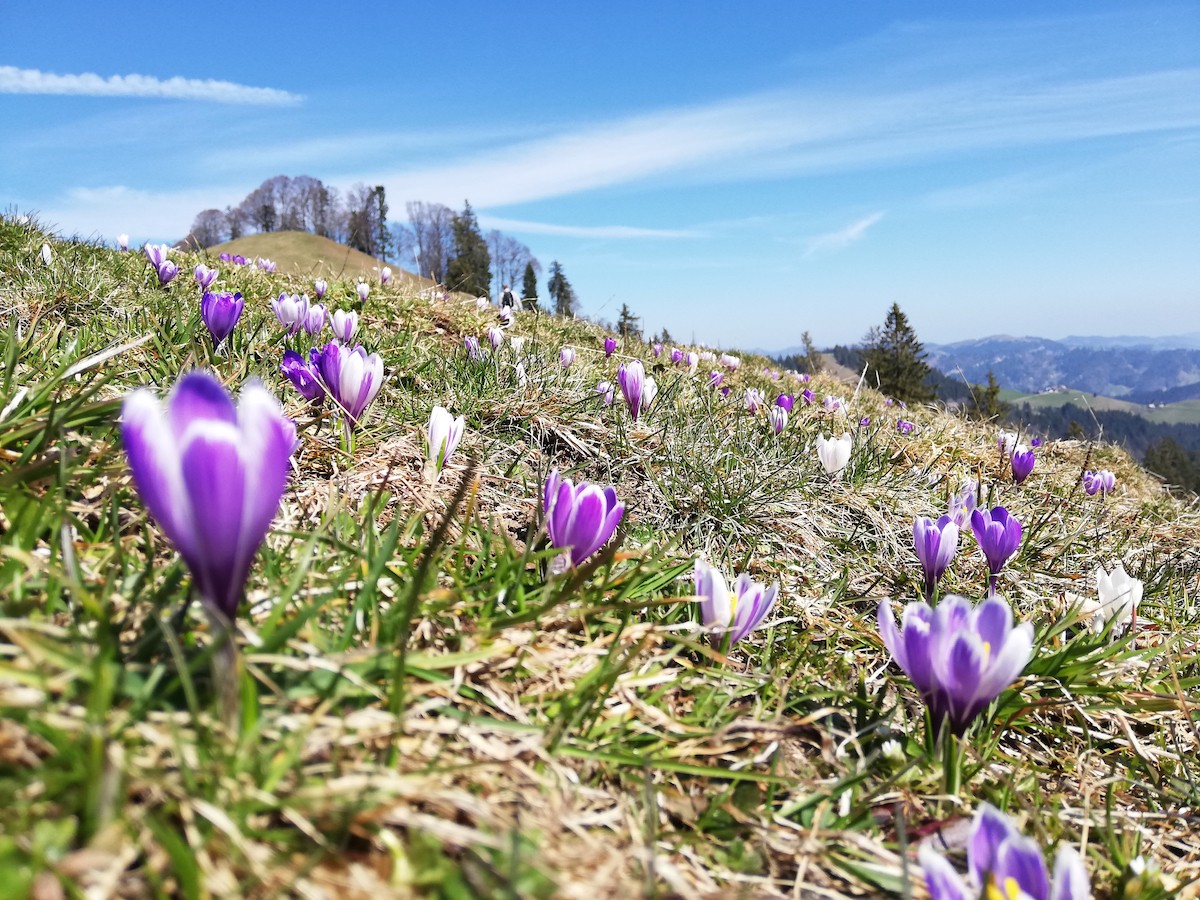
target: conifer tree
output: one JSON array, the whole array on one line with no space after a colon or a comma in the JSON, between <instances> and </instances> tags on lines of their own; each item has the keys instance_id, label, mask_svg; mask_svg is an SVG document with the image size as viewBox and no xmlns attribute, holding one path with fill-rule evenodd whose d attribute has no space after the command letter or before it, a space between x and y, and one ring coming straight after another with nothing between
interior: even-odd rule
<instances>
[{"instance_id":1,"label":"conifer tree","mask_svg":"<svg viewBox=\"0 0 1200 900\"><path fill-rule=\"evenodd\" d=\"M556 260L551 263L547 288L550 295L554 302L556 315L571 316L575 314L575 305L576 299L574 291L563 271L561 264Z\"/></svg>"},{"instance_id":2,"label":"conifer tree","mask_svg":"<svg viewBox=\"0 0 1200 900\"><path fill-rule=\"evenodd\" d=\"M522 294L523 298L535 298L538 296L537 277L532 259L527 262L525 267L523 279Z\"/></svg>"},{"instance_id":3,"label":"conifer tree","mask_svg":"<svg viewBox=\"0 0 1200 900\"><path fill-rule=\"evenodd\" d=\"M640 318L634 315L627 305L623 303L619 315L617 326L617 332L624 338L641 338L641 329L637 326Z\"/></svg>"},{"instance_id":4,"label":"conifer tree","mask_svg":"<svg viewBox=\"0 0 1200 900\"><path fill-rule=\"evenodd\" d=\"M972 417L982 420L1002 419L1011 409L1010 405L1000 400L999 395L1001 389L993 373L990 369L987 374L987 385L976 385L972 386L971 407L970 412Z\"/></svg>"},{"instance_id":5,"label":"conifer tree","mask_svg":"<svg viewBox=\"0 0 1200 900\"><path fill-rule=\"evenodd\" d=\"M488 296L491 280L490 257L486 242L480 232L477 220L469 202L465 202L463 213L453 216L452 225L454 255L448 266L447 281L450 289L478 296Z\"/></svg>"},{"instance_id":6,"label":"conifer tree","mask_svg":"<svg viewBox=\"0 0 1200 900\"><path fill-rule=\"evenodd\" d=\"M870 368L867 376L870 381L876 382L883 393L905 402L925 402L933 400L935 395L929 380L931 369L925 361L926 355L916 334L898 304L893 304L882 328L873 327L864 340L863 356Z\"/></svg>"}]
</instances>

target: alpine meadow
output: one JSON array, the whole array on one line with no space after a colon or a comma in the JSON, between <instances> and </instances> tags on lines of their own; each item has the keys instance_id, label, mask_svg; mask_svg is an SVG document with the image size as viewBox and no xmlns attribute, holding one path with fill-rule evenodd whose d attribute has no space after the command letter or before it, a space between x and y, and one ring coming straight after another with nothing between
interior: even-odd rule
<instances>
[{"instance_id":1,"label":"alpine meadow","mask_svg":"<svg viewBox=\"0 0 1200 900\"><path fill-rule=\"evenodd\" d=\"M556 262L555 296L504 307L487 300L490 274L452 292L323 239L302 245L284 233L253 235L253 249L126 248L55 237L34 218L5 214L0 231L0 897L818 898L868 896L967 898L1197 897L1200 871L1200 507L1165 490L1122 449L1097 441L1040 439L912 397L884 395L871 375L792 371L763 356L642 338L627 306L618 332L573 317L574 293ZM871 351L877 369L912 335L898 305Z\"/></svg>"}]
</instances>

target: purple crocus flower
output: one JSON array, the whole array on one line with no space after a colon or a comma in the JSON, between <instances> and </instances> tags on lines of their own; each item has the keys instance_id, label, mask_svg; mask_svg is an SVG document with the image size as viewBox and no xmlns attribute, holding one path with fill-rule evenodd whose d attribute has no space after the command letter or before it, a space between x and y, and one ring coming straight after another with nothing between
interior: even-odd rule
<instances>
[{"instance_id":1,"label":"purple crocus flower","mask_svg":"<svg viewBox=\"0 0 1200 900\"><path fill-rule=\"evenodd\" d=\"M678 348L672 349L671 356L672 364L677 365L681 365L686 357L683 350Z\"/></svg>"},{"instance_id":2,"label":"purple crocus flower","mask_svg":"<svg viewBox=\"0 0 1200 900\"><path fill-rule=\"evenodd\" d=\"M478 339L473 336L466 336L464 339L464 345L469 359L476 361L482 361L484 358Z\"/></svg>"},{"instance_id":3,"label":"purple crocus flower","mask_svg":"<svg viewBox=\"0 0 1200 900\"><path fill-rule=\"evenodd\" d=\"M495 350L499 348L504 339L504 332L500 327L493 326L488 329L487 335L490 346Z\"/></svg>"},{"instance_id":4,"label":"purple crocus flower","mask_svg":"<svg viewBox=\"0 0 1200 900\"><path fill-rule=\"evenodd\" d=\"M309 302L307 295L289 294L285 292L280 294L278 298L272 300L272 306L278 320L287 330L287 334L292 335L297 334L307 321Z\"/></svg>"},{"instance_id":5,"label":"purple crocus flower","mask_svg":"<svg viewBox=\"0 0 1200 900\"><path fill-rule=\"evenodd\" d=\"M219 256L219 262L232 262L232 256L227 252L222 252Z\"/></svg>"},{"instance_id":6,"label":"purple crocus flower","mask_svg":"<svg viewBox=\"0 0 1200 900\"><path fill-rule=\"evenodd\" d=\"M217 292L204 292L201 302L201 317L212 337L215 346L219 347L226 338L231 334L243 311L244 301L241 293Z\"/></svg>"},{"instance_id":7,"label":"purple crocus flower","mask_svg":"<svg viewBox=\"0 0 1200 900\"><path fill-rule=\"evenodd\" d=\"M158 245L150 243L143 245L143 252L152 266L156 271L160 269L163 264L168 259L169 247L163 243Z\"/></svg>"},{"instance_id":8,"label":"purple crocus flower","mask_svg":"<svg viewBox=\"0 0 1200 900\"><path fill-rule=\"evenodd\" d=\"M267 273L274 273L277 269L277 264L272 260L265 258L257 258L257 267L261 270Z\"/></svg>"},{"instance_id":9,"label":"purple crocus flower","mask_svg":"<svg viewBox=\"0 0 1200 900\"><path fill-rule=\"evenodd\" d=\"M617 379L633 421L637 421L643 408L643 393L646 381L646 377L643 365L640 360L634 360L627 363L623 363L618 367Z\"/></svg>"},{"instance_id":10,"label":"purple crocus flower","mask_svg":"<svg viewBox=\"0 0 1200 900\"><path fill-rule=\"evenodd\" d=\"M219 274L219 270L209 268L201 263L194 268L194 279L202 291L206 291L215 281Z\"/></svg>"},{"instance_id":11,"label":"purple crocus flower","mask_svg":"<svg viewBox=\"0 0 1200 900\"><path fill-rule=\"evenodd\" d=\"M292 350L285 350L280 368L282 372L308 401L322 400L326 393L317 365L321 352L314 347L309 353L308 361L300 354Z\"/></svg>"},{"instance_id":12,"label":"purple crocus flower","mask_svg":"<svg viewBox=\"0 0 1200 900\"><path fill-rule=\"evenodd\" d=\"M570 563L577 567L609 540L623 516L625 505L618 501L614 487L603 488L581 481L577 488L570 480L562 478L557 470L552 470L545 483L543 495L543 507L551 546L569 552Z\"/></svg>"},{"instance_id":13,"label":"purple crocus flower","mask_svg":"<svg viewBox=\"0 0 1200 900\"><path fill-rule=\"evenodd\" d=\"M606 406L611 406L615 397L615 387L613 383L608 381L602 381L597 384L596 391Z\"/></svg>"},{"instance_id":14,"label":"purple crocus flower","mask_svg":"<svg viewBox=\"0 0 1200 900\"><path fill-rule=\"evenodd\" d=\"M314 294L318 302L322 300L328 288L327 282L323 279L318 278L314 282Z\"/></svg>"},{"instance_id":15,"label":"purple crocus flower","mask_svg":"<svg viewBox=\"0 0 1200 900\"><path fill-rule=\"evenodd\" d=\"M161 286L165 286L175 279L179 271L178 265L174 261L167 260L158 266L157 271L157 276Z\"/></svg>"},{"instance_id":16,"label":"purple crocus flower","mask_svg":"<svg viewBox=\"0 0 1200 900\"><path fill-rule=\"evenodd\" d=\"M1017 552L1022 536L1022 527L1019 521L1007 511L1006 507L998 506L989 511L975 509L971 517L972 530L982 552L987 560L990 572L989 583L989 592L994 593L999 573L1010 558Z\"/></svg>"},{"instance_id":17,"label":"purple crocus flower","mask_svg":"<svg viewBox=\"0 0 1200 900\"><path fill-rule=\"evenodd\" d=\"M1052 879L1047 870L1042 850L1035 841L1020 834L1010 820L989 803L982 803L976 813L967 847L968 877L965 881L945 857L936 851L933 841L922 841L917 855L932 900L975 900L980 897L1011 898L1023 900L1089 900L1092 896L1089 879L1082 859L1072 847L1064 845L1057 850Z\"/></svg>"},{"instance_id":18,"label":"purple crocus flower","mask_svg":"<svg viewBox=\"0 0 1200 900\"><path fill-rule=\"evenodd\" d=\"M327 311L324 305L318 303L310 305L304 320L304 330L311 336L317 335L324 327L327 315Z\"/></svg>"},{"instance_id":19,"label":"purple crocus flower","mask_svg":"<svg viewBox=\"0 0 1200 900\"><path fill-rule=\"evenodd\" d=\"M871 423L871 419L869 416L861 417L859 422L860 428L866 428L870 427Z\"/></svg>"},{"instance_id":20,"label":"purple crocus flower","mask_svg":"<svg viewBox=\"0 0 1200 900\"><path fill-rule=\"evenodd\" d=\"M934 595L937 584L945 573L957 550L959 533L959 528L948 515L943 515L935 522L925 517L917 517L914 522L913 534L914 546L925 576L925 597L930 600Z\"/></svg>"},{"instance_id":21,"label":"purple crocus flower","mask_svg":"<svg viewBox=\"0 0 1200 900\"><path fill-rule=\"evenodd\" d=\"M662 354L663 350L663 344L660 342L656 342L652 344L652 352L654 357L657 358Z\"/></svg>"},{"instance_id":22,"label":"purple crocus flower","mask_svg":"<svg viewBox=\"0 0 1200 900\"><path fill-rule=\"evenodd\" d=\"M915 429L915 424L907 420L899 419L897 422L897 430L900 434L907 435L911 434Z\"/></svg>"},{"instance_id":23,"label":"purple crocus flower","mask_svg":"<svg viewBox=\"0 0 1200 900\"><path fill-rule=\"evenodd\" d=\"M1082 480L1085 491L1090 496L1100 493L1103 498L1115 488L1115 474L1108 470L1099 470L1097 471L1085 471Z\"/></svg>"},{"instance_id":24,"label":"purple crocus flower","mask_svg":"<svg viewBox=\"0 0 1200 900\"><path fill-rule=\"evenodd\" d=\"M343 343L348 343L352 338L358 323L357 313L353 311L348 312L340 309L333 312L330 318L330 326L336 338Z\"/></svg>"},{"instance_id":25,"label":"purple crocus flower","mask_svg":"<svg viewBox=\"0 0 1200 900\"><path fill-rule=\"evenodd\" d=\"M775 406L785 409L789 414L794 410L794 398L791 394L781 393L775 400Z\"/></svg>"},{"instance_id":26,"label":"purple crocus flower","mask_svg":"<svg viewBox=\"0 0 1200 900\"><path fill-rule=\"evenodd\" d=\"M728 354L722 354L719 360L722 366L732 372L740 367L741 361L739 357Z\"/></svg>"},{"instance_id":27,"label":"purple crocus flower","mask_svg":"<svg viewBox=\"0 0 1200 900\"><path fill-rule=\"evenodd\" d=\"M569 346L564 346L560 351L560 364L563 369L569 368L575 360L576 352L574 348Z\"/></svg>"},{"instance_id":28,"label":"purple crocus flower","mask_svg":"<svg viewBox=\"0 0 1200 900\"><path fill-rule=\"evenodd\" d=\"M801 397L805 405L812 405L815 400L815 393L810 389L806 388L801 392Z\"/></svg>"},{"instance_id":29,"label":"purple crocus flower","mask_svg":"<svg viewBox=\"0 0 1200 900\"><path fill-rule=\"evenodd\" d=\"M690 374L694 373L697 369L700 358L699 354L695 351L688 351L685 355L684 359Z\"/></svg>"},{"instance_id":30,"label":"purple crocus flower","mask_svg":"<svg viewBox=\"0 0 1200 900\"><path fill-rule=\"evenodd\" d=\"M389 284L392 278L392 270L388 267L385 266L380 273L380 278L381 284L385 285Z\"/></svg>"},{"instance_id":31,"label":"purple crocus flower","mask_svg":"<svg viewBox=\"0 0 1200 900\"><path fill-rule=\"evenodd\" d=\"M961 531L966 525L976 507L979 490L978 481L967 481L956 494L951 497L948 506L948 514Z\"/></svg>"},{"instance_id":32,"label":"purple crocus flower","mask_svg":"<svg viewBox=\"0 0 1200 900\"><path fill-rule=\"evenodd\" d=\"M1014 484L1022 484L1035 468L1036 458L1033 450L1021 447L1017 447L1011 455L1011 466Z\"/></svg>"},{"instance_id":33,"label":"purple crocus flower","mask_svg":"<svg viewBox=\"0 0 1200 900\"><path fill-rule=\"evenodd\" d=\"M369 354L359 345L352 350L336 342L329 342L322 350L315 361L323 383L330 396L342 409L351 428L356 426L366 407L376 396L382 384L383 376L383 363L377 354Z\"/></svg>"},{"instance_id":34,"label":"purple crocus flower","mask_svg":"<svg viewBox=\"0 0 1200 900\"><path fill-rule=\"evenodd\" d=\"M617 341L611 337L607 337L603 342L605 357L609 359L615 351L617 346Z\"/></svg>"},{"instance_id":35,"label":"purple crocus flower","mask_svg":"<svg viewBox=\"0 0 1200 900\"><path fill-rule=\"evenodd\" d=\"M289 474L289 459L296 443L295 425L283 415L275 398L255 380L244 386L237 407L216 377L198 370L183 376L172 391L165 409L153 391L140 388L127 396L122 407L122 439L137 489L144 505L188 565L203 603L223 625L234 618L255 555L277 511Z\"/></svg>"},{"instance_id":36,"label":"purple crocus flower","mask_svg":"<svg viewBox=\"0 0 1200 900\"><path fill-rule=\"evenodd\" d=\"M779 406L771 406L767 411L768 423L776 435L780 435L786 428L788 421L788 411L785 407Z\"/></svg>"},{"instance_id":37,"label":"purple crocus flower","mask_svg":"<svg viewBox=\"0 0 1200 900\"><path fill-rule=\"evenodd\" d=\"M127 251L129 244L129 238L128 234L122 233L117 236L116 241L118 248L122 251Z\"/></svg>"},{"instance_id":38,"label":"purple crocus flower","mask_svg":"<svg viewBox=\"0 0 1200 900\"><path fill-rule=\"evenodd\" d=\"M767 588L753 581L747 573L741 573L735 581L732 596L720 571L697 558L694 573L696 595L699 597L701 622L715 645L721 646L728 635L728 647L737 643L758 627L770 612L778 596L779 587L778 582Z\"/></svg>"},{"instance_id":39,"label":"purple crocus flower","mask_svg":"<svg viewBox=\"0 0 1200 900\"><path fill-rule=\"evenodd\" d=\"M365 281L361 281L356 284L356 289L361 301L365 303L369 296L370 290L370 286Z\"/></svg>"},{"instance_id":40,"label":"purple crocus flower","mask_svg":"<svg viewBox=\"0 0 1200 900\"><path fill-rule=\"evenodd\" d=\"M807 373L801 373L797 375L797 379L802 383L807 383L811 380L811 376Z\"/></svg>"},{"instance_id":41,"label":"purple crocus flower","mask_svg":"<svg viewBox=\"0 0 1200 900\"><path fill-rule=\"evenodd\" d=\"M897 629L888 598L879 603L877 618L881 637L896 663L904 670L928 707L935 731L947 725L953 734L961 736L977 715L1020 675L1032 655L1033 627L1027 622L1014 627L1011 609L1002 597L990 595L973 608L965 597L950 594L934 608L922 601L909 603L903 611L901 629Z\"/></svg>"},{"instance_id":42,"label":"purple crocus flower","mask_svg":"<svg viewBox=\"0 0 1200 900\"><path fill-rule=\"evenodd\" d=\"M716 388L720 386L724 379L724 373L715 370L709 373L708 384L710 388Z\"/></svg>"},{"instance_id":43,"label":"purple crocus flower","mask_svg":"<svg viewBox=\"0 0 1200 900\"><path fill-rule=\"evenodd\" d=\"M745 408L751 415L755 415L764 406L764 399L761 391L755 388L747 388L745 392Z\"/></svg>"},{"instance_id":44,"label":"purple crocus flower","mask_svg":"<svg viewBox=\"0 0 1200 900\"><path fill-rule=\"evenodd\" d=\"M842 409L842 401L838 398L828 394L823 401L824 408L829 411L838 411Z\"/></svg>"}]
</instances>

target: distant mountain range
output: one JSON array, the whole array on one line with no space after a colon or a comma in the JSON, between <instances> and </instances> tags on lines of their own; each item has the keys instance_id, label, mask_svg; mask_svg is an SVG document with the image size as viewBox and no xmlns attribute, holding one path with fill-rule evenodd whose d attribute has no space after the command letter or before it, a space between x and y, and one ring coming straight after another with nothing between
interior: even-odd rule
<instances>
[{"instance_id":1,"label":"distant mountain range","mask_svg":"<svg viewBox=\"0 0 1200 900\"><path fill-rule=\"evenodd\" d=\"M1200 335L1192 334L1171 338L1103 337L1071 337L1058 341L1033 337L997 336L945 345L926 345L929 364L951 377L964 377L972 383L984 383L990 370L1002 387L1031 393L1066 387L1138 403L1161 403L1200 398Z\"/></svg>"}]
</instances>

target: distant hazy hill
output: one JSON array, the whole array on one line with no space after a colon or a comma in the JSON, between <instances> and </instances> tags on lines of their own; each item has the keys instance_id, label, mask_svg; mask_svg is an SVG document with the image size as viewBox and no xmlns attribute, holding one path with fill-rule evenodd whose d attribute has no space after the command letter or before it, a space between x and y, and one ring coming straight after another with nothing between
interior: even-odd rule
<instances>
[{"instance_id":1,"label":"distant hazy hill","mask_svg":"<svg viewBox=\"0 0 1200 900\"><path fill-rule=\"evenodd\" d=\"M1127 341L1147 340L1134 338L1071 338L1072 341L1106 340L1115 343L1108 347L1074 346L1065 342L1029 337L995 336L947 345L927 345L930 364L950 375L960 370L974 383L984 382L990 369L1003 387L1024 392L1036 392L1060 386L1139 403L1173 401L1200 398L1200 349L1177 348L1165 349L1117 344Z\"/></svg>"},{"instance_id":2,"label":"distant hazy hill","mask_svg":"<svg viewBox=\"0 0 1200 900\"><path fill-rule=\"evenodd\" d=\"M268 258L276 262L279 272L306 277L365 278L377 282L381 263L373 257L319 235L296 231L282 231L249 235L208 248L206 252L214 259L222 252L241 255L249 259ZM432 281L414 275L391 263L394 277L423 287L432 286Z\"/></svg>"}]
</instances>

